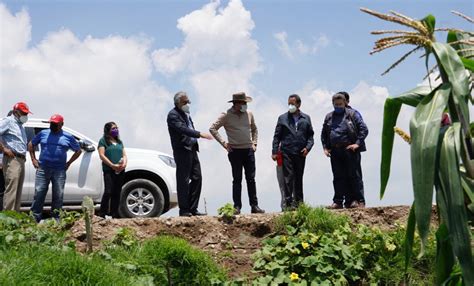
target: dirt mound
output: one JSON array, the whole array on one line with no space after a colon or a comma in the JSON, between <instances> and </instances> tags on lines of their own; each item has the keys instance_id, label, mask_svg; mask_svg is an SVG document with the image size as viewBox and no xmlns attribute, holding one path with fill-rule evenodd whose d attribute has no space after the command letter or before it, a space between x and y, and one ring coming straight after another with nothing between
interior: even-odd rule
<instances>
[{"instance_id":1,"label":"dirt mound","mask_svg":"<svg viewBox=\"0 0 474 286\"><path fill-rule=\"evenodd\" d=\"M185 239L195 246L206 251L212 255L217 263L227 268L232 277L252 277L251 269L253 264L251 256L256 250L260 248L262 239L273 233L274 229L273 219L281 213L271 213L259 215L238 215L232 224L228 224L213 216L193 217L123 219L103 219L99 217L93 217L93 237L94 249L99 249L104 241L112 239L119 228L129 228L134 230L139 239L143 240L160 235L173 235ZM391 206L389 207L378 207L361 209L337 210L335 212L346 214L356 223L378 226L383 229L390 229L395 227L395 223L405 224L409 211L409 206ZM70 232L70 240L76 240L77 249L82 252L86 250L84 220L75 223Z\"/></svg>"}]
</instances>

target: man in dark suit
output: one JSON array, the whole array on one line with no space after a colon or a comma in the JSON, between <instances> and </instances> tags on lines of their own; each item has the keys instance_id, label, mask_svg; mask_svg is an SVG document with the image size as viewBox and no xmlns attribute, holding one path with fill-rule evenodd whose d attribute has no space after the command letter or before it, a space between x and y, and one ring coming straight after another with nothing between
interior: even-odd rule
<instances>
[{"instance_id":1,"label":"man in dark suit","mask_svg":"<svg viewBox=\"0 0 474 286\"><path fill-rule=\"evenodd\" d=\"M304 202L303 197L303 176L306 157L315 143L313 137L314 133L310 116L300 111L301 103L301 99L297 94L289 95L288 102L288 112L280 115L275 129L272 150L272 159L277 161L277 156L278 150L281 150L283 158L283 172L285 184L285 204L284 208L289 209L294 209L300 204Z\"/></svg>"},{"instance_id":2,"label":"man in dark suit","mask_svg":"<svg viewBox=\"0 0 474 286\"><path fill-rule=\"evenodd\" d=\"M212 136L195 130L190 114L190 101L186 93L181 91L174 96L174 101L175 107L168 113L167 122L173 151L173 155L177 166L176 171L177 187L179 211L179 216L190 216L207 215L198 211L198 207L201 190L202 182L201 168L197 152L199 151L197 139L201 137L212 141Z\"/></svg>"}]
</instances>

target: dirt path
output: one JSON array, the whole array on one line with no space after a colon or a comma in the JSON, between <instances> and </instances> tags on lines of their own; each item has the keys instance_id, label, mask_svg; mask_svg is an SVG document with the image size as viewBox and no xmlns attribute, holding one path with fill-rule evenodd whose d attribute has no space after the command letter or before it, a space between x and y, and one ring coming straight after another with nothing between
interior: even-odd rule
<instances>
[{"instance_id":1,"label":"dirt path","mask_svg":"<svg viewBox=\"0 0 474 286\"><path fill-rule=\"evenodd\" d=\"M195 246L206 251L212 255L217 263L229 269L229 274L233 277L253 276L251 271L253 263L250 255L260 248L261 240L273 232L274 228L273 219L281 213L271 213L260 215L239 215L232 224L225 223L213 216L197 217L154 218L140 219L119 219L105 220L99 217L94 217L93 221L94 237L94 249L100 248L103 241L111 239L119 228L130 228L135 231L139 239L146 239L165 234L177 236L185 239ZM368 225L375 225L383 229L395 228L395 222L405 224L409 211L409 206L389 206L360 209L342 210L336 210L335 212L347 214L356 223L360 223ZM84 221L80 220L71 228L71 239L76 240L77 249L82 252L86 250Z\"/></svg>"}]
</instances>

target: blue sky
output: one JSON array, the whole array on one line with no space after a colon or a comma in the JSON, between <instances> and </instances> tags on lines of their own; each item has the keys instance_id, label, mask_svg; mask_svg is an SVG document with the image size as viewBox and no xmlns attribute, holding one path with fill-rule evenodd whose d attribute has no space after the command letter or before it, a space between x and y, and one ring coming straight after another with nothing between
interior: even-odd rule
<instances>
[{"instance_id":1,"label":"blue sky","mask_svg":"<svg viewBox=\"0 0 474 286\"><path fill-rule=\"evenodd\" d=\"M414 18L421 18L430 13L437 16L437 27L455 27L472 30L468 23L449 12L456 10L472 16L474 9L473 1L234 1L218 2L200 1L1 1L0 18L2 25L1 58L3 62L0 78L0 113L4 113L19 99L29 102L37 117L46 117L55 112L63 113L69 126L98 139L102 124L110 119L119 121L127 145L171 152L165 121L166 112L172 107L171 98L177 90L187 90L193 100L192 113L198 129L205 131L226 107L232 92L245 91L256 99L252 104L261 136L257 158L257 184L261 205L272 212L278 210L278 192L270 152L271 138L278 114L285 112L287 95L297 92L303 97L302 109L311 115L316 133L316 144L308 159L305 181L305 192L308 203L315 205L328 204L332 197L331 166L323 156L319 139L320 127L325 114L331 110L330 95L340 90L348 90L352 96L352 105L361 111L369 127L368 152L362 156L368 205L409 204L412 199L407 145L396 141L396 158L387 196L382 202L378 198L378 168L380 157L380 136L383 101L387 96L398 94L423 82L423 60L414 55L385 77L379 75L410 47L400 47L371 56L369 52L377 37L369 34L373 30L402 28L394 24L387 23L359 11L360 6L386 13L393 9ZM230 199L231 175L225 152L216 142L203 142L201 156L204 179L203 197L207 197L208 209L211 213ZM402 112L399 125L407 131L411 109ZM445 35L440 33L437 40L444 41Z\"/></svg>"}]
</instances>

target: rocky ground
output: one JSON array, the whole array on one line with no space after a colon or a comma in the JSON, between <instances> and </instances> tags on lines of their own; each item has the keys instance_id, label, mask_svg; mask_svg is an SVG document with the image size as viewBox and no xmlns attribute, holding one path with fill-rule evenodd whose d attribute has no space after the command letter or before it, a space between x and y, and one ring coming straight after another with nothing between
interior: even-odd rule
<instances>
[{"instance_id":1,"label":"rocky ground","mask_svg":"<svg viewBox=\"0 0 474 286\"><path fill-rule=\"evenodd\" d=\"M274 229L273 219L281 213L270 213L261 215L239 215L231 224L224 222L219 218L214 216L194 217L153 218L127 219L103 219L99 217L93 217L93 237L94 249L100 248L103 242L112 238L120 228L132 228L140 239L146 239L165 234L177 236L185 239L195 246L210 253L219 264L229 269L229 274L234 277L252 277L251 271L253 263L250 255L260 248L262 239L272 234ZM354 222L369 225L374 225L384 229L394 228L396 222L405 224L409 213L409 206L389 206L360 209L340 210L333 211L343 213L351 217ZM86 249L84 220L79 220L71 229L70 239L76 240L77 249L82 252Z\"/></svg>"}]
</instances>

